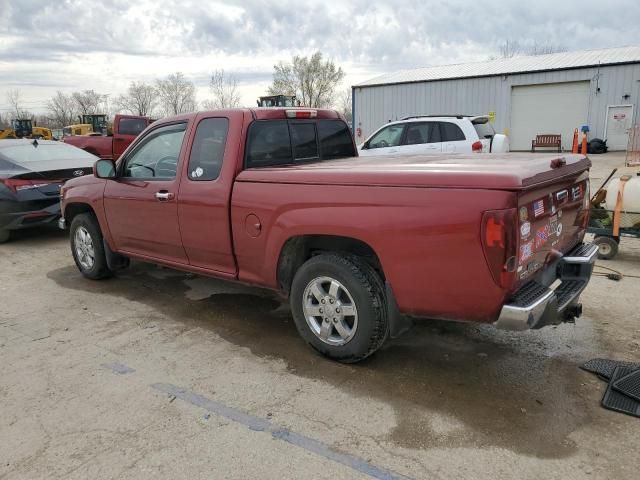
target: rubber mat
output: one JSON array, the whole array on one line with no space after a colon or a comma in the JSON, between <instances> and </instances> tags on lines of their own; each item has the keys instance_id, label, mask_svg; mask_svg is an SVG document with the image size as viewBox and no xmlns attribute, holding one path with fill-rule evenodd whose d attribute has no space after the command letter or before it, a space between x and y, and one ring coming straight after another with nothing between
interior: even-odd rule
<instances>
[{"instance_id":1,"label":"rubber mat","mask_svg":"<svg viewBox=\"0 0 640 480\"><path fill-rule=\"evenodd\" d=\"M616 367L603 397L602 402L602 406L607 409L623 413L640 418L640 402L619 392L613 388L613 384L618 380L633 372L632 368L624 367Z\"/></svg>"},{"instance_id":2,"label":"rubber mat","mask_svg":"<svg viewBox=\"0 0 640 480\"><path fill-rule=\"evenodd\" d=\"M612 376L614 371L618 366L628 368L632 370L640 369L640 363L626 362L600 358L596 358L588 361L579 367L582 369L589 372L594 373L606 381L608 381Z\"/></svg>"},{"instance_id":3,"label":"rubber mat","mask_svg":"<svg viewBox=\"0 0 640 480\"><path fill-rule=\"evenodd\" d=\"M640 370L634 370L625 376L613 382L613 388L618 391L629 397L633 398L640 401Z\"/></svg>"}]
</instances>

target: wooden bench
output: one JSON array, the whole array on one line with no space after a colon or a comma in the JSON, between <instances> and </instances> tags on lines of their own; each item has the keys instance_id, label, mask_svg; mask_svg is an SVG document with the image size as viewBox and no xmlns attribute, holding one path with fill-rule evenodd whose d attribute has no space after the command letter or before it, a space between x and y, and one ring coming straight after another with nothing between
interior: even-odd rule
<instances>
[{"instance_id":1,"label":"wooden bench","mask_svg":"<svg viewBox=\"0 0 640 480\"><path fill-rule=\"evenodd\" d=\"M561 135L555 134L541 134L536 136L535 140L532 140L532 144L531 151L534 152L536 147L553 147L558 149L560 153L562 149L561 144Z\"/></svg>"}]
</instances>

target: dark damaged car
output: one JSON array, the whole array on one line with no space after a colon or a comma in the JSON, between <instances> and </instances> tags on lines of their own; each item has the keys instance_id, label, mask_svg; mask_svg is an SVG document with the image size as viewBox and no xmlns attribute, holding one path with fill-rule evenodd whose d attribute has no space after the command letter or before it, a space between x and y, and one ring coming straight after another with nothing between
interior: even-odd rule
<instances>
[{"instance_id":1,"label":"dark damaged car","mask_svg":"<svg viewBox=\"0 0 640 480\"><path fill-rule=\"evenodd\" d=\"M92 173L92 167L97 157L73 146L53 141L19 139L0 141L0 244L10 239L10 231L55 223L60 214L59 196L61 187L68 179Z\"/></svg>"}]
</instances>

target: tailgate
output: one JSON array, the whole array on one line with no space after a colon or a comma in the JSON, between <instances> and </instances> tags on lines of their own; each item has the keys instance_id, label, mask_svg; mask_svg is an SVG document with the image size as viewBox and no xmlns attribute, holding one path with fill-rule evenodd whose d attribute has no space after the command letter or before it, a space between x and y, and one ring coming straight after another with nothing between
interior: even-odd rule
<instances>
[{"instance_id":1,"label":"tailgate","mask_svg":"<svg viewBox=\"0 0 640 480\"><path fill-rule=\"evenodd\" d=\"M584 236L588 219L589 192L588 171L583 171L541 187L531 187L521 192L518 198L518 221L519 229L518 264L517 268L519 284L528 280L544 267L572 249L577 243L581 242Z\"/></svg>"}]
</instances>

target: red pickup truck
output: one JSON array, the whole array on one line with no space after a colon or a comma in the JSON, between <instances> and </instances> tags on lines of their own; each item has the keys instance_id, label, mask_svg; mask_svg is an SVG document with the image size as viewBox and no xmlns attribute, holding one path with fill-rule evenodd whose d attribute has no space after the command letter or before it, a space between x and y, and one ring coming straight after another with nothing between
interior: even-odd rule
<instances>
[{"instance_id":1,"label":"red pickup truck","mask_svg":"<svg viewBox=\"0 0 640 480\"><path fill-rule=\"evenodd\" d=\"M408 316L491 323L503 328L526 329L573 320L581 314L579 296L591 277L597 247L582 242L588 220L588 158L578 155L495 155L383 157L358 158L347 124L339 114L325 109L255 109L195 113L156 121L140 135L118 161L98 160L93 175L71 180L61 188L62 228L70 225L71 252L80 271L88 278L100 280L134 259L269 288L288 296L299 334L318 351L339 361L352 362L365 358L402 330Z\"/></svg>"},{"instance_id":2,"label":"red pickup truck","mask_svg":"<svg viewBox=\"0 0 640 480\"><path fill-rule=\"evenodd\" d=\"M113 126L113 133L108 135L95 134L76 136L68 136L63 139L64 142L82 149L101 158L117 160L120 156L139 134L153 121L148 117L129 115L123 115L117 114L114 119Z\"/></svg>"}]
</instances>

